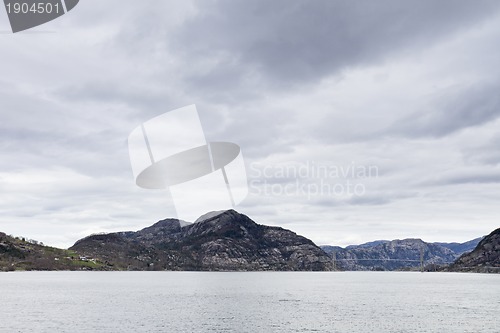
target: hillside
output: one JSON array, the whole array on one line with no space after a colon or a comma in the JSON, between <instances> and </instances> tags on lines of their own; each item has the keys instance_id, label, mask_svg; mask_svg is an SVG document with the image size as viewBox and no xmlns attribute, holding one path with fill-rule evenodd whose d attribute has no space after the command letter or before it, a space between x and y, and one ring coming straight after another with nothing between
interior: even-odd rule
<instances>
[{"instance_id":1,"label":"hillside","mask_svg":"<svg viewBox=\"0 0 500 333\"><path fill-rule=\"evenodd\" d=\"M136 232L123 232L90 236L76 242L70 249L88 257L94 258L113 269L126 270L192 270L215 271L223 270L250 271L268 270L289 271L325 271L333 269L333 264L327 254L308 239L283 228L259 225L246 216L230 210L216 214L210 214L194 223L190 224L176 219L167 219Z\"/></svg>"},{"instance_id":2,"label":"hillside","mask_svg":"<svg viewBox=\"0 0 500 333\"><path fill-rule=\"evenodd\" d=\"M448 271L471 272L493 272L500 273L500 228L495 230L483 239L472 252L463 255L453 264L447 269Z\"/></svg>"},{"instance_id":3,"label":"hillside","mask_svg":"<svg viewBox=\"0 0 500 333\"><path fill-rule=\"evenodd\" d=\"M0 271L29 270L71 270L94 269L104 269L105 267L99 263L79 256L76 252L69 250L65 250L46 246L35 241L28 241L22 238L13 237L0 232Z\"/></svg>"}]
</instances>

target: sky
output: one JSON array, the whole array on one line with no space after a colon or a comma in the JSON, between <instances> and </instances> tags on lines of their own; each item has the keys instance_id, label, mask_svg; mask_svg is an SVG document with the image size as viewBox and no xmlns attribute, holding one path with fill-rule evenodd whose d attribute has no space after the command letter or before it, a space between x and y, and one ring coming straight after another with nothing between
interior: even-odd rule
<instances>
[{"instance_id":1,"label":"sky","mask_svg":"<svg viewBox=\"0 0 500 333\"><path fill-rule=\"evenodd\" d=\"M135 127L149 119L187 105L196 104L206 140L236 142L241 148L248 176L249 194L235 209L259 223L291 229L321 245L349 245L380 239L421 238L426 241L461 242L485 235L500 226L500 2L455 0L309 1L288 0L266 1L152 1L84 0L65 16L30 30L12 35L5 10L0 10L0 231L41 241L52 246L67 247L90 233L138 230L176 213L167 190L144 190L135 184L126 140ZM193 200L204 200L202 196L193 195Z\"/></svg>"}]
</instances>

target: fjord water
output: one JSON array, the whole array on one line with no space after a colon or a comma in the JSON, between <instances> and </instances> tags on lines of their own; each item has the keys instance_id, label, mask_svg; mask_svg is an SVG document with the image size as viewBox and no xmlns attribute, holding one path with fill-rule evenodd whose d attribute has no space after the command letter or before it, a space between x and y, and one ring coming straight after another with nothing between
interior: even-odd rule
<instances>
[{"instance_id":1,"label":"fjord water","mask_svg":"<svg viewBox=\"0 0 500 333\"><path fill-rule=\"evenodd\" d=\"M255 332L493 332L497 333L500 326L500 275L453 273L351 272L224 272L15 272L0 274L0 332Z\"/></svg>"}]
</instances>

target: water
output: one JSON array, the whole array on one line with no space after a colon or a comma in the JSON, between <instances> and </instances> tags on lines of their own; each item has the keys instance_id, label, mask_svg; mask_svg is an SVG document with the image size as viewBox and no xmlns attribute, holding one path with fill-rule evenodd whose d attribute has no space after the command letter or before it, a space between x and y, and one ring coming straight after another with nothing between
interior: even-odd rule
<instances>
[{"instance_id":1,"label":"water","mask_svg":"<svg viewBox=\"0 0 500 333\"><path fill-rule=\"evenodd\" d=\"M500 332L500 275L440 273L367 272L295 273L287 272L223 273L177 272L16 272L0 274L0 332L121 332L329 332L474 332Z\"/></svg>"}]
</instances>

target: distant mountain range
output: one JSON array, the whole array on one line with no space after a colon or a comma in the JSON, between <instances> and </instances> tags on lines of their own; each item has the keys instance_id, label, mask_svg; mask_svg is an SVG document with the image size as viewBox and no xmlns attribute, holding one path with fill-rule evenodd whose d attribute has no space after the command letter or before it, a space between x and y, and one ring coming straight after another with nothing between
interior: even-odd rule
<instances>
[{"instance_id":1,"label":"distant mountain range","mask_svg":"<svg viewBox=\"0 0 500 333\"><path fill-rule=\"evenodd\" d=\"M500 272L500 228L489 235L463 243L427 243L419 239L390 240L380 240L344 248L336 246L316 246L312 241L289 230L257 224L248 217L233 210L207 213L192 224L176 219L164 219L143 230L92 235L78 241L67 250L48 247L38 242L0 233L0 271L21 270L187 270L214 271L260 271L264 270L293 271L368 270L417 270L423 267L428 270L491 272Z\"/></svg>"},{"instance_id":2,"label":"distant mountain range","mask_svg":"<svg viewBox=\"0 0 500 333\"><path fill-rule=\"evenodd\" d=\"M432 243L434 244L442 246L447 248L451 250L458 255L461 255L468 252L471 252L479 243L484 238L484 236L462 243Z\"/></svg>"},{"instance_id":3,"label":"distant mountain range","mask_svg":"<svg viewBox=\"0 0 500 333\"><path fill-rule=\"evenodd\" d=\"M389 240L379 240L358 245L351 245L344 248L333 246L322 246L322 249L330 255L334 261L337 268L343 270L388 270L419 269L422 264L428 269L434 269L438 265L444 265L452 263L462 254L473 250L477 244L481 241L482 237L463 243L427 243L419 239Z\"/></svg>"}]
</instances>

